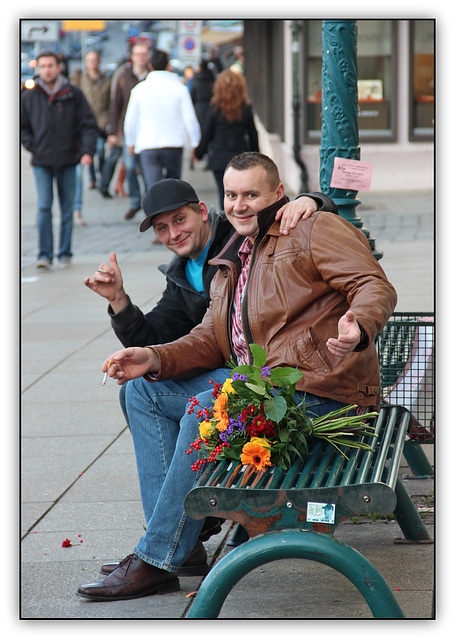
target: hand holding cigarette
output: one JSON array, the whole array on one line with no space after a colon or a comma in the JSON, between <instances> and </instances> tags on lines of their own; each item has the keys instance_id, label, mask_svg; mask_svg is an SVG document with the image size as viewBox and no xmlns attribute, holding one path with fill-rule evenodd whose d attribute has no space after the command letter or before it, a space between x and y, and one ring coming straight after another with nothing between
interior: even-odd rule
<instances>
[{"instance_id":1,"label":"hand holding cigarette","mask_svg":"<svg viewBox=\"0 0 455 640\"><path fill-rule=\"evenodd\" d=\"M113 354L103 363L102 370L105 374L106 381L108 376L116 379L118 384L122 385L129 380L140 377L150 372L156 372L159 370L160 362L158 355L153 349L146 347L129 347Z\"/></svg>"}]
</instances>

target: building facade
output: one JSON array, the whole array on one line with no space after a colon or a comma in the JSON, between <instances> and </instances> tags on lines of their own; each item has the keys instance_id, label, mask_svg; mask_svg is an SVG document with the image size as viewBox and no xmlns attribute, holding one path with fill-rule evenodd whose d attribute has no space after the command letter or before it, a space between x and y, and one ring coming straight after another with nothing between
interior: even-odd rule
<instances>
[{"instance_id":1,"label":"building facade","mask_svg":"<svg viewBox=\"0 0 455 640\"><path fill-rule=\"evenodd\" d=\"M373 163L372 191L433 189L434 176L435 20L390 20L357 20L358 114L361 160ZM257 114L260 133L261 150L272 155L278 164L288 188L295 192L301 190L303 171L299 163L303 162L307 176L307 188L317 190L319 186L319 150L321 138L321 118L322 20L244 20L245 71L250 97Z\"/></svg>"}]
</instances>

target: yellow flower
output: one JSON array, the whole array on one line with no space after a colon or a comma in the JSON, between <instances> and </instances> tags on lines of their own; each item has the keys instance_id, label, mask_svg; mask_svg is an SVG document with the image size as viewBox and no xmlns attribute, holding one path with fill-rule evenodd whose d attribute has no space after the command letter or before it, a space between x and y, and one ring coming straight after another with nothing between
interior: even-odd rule
<instances>
[{"instance_id":1,"label":"yellow flower","mask_svg":"<svg viewBox=\"0 0 455 640\"><path fill-rule=\"evenodd\" d=\"M226 379L225 383L224 383L222 388L222 392L227 393L235 393L235 391L231 383L232 383L232 378L228 378L230 379Z\"/></svg>"},{"instance_id":2,"label":"yellow flower","mask_svg":"<svg viewBox=\"0 0 455 640\"><path fill-rule=\"evenodd\" d=\"M265 466L271 466L270 455L270 451L263 446L258 441L268 442L264 439L258 438L254 438L257 442L251 441L245 444L242 450L241 459L242 464L254 464L256 471L258 471Z\"/></svg>"},{"instance_id":3,"label":"yellow flower","mask_svg":"<svg viewBox=\"0 0 455 640\"><path fill-rule=\"evenodd\" d=\"M252 437L250 440L250 442L258 444L264 447L265 448L269 448L270 446L270 442L265 438L256 437Z\"/></svg>"},{"instance_id":4,"label":"yellow flower","mask_svg":"<svg viewBox=\"0 0 455 640\"><path fill-rule=\"evenodd\" d=\"M212 434L215 429L211 422L207 421L202 421L204 422L199 423L199 430L200 436L204 438L208 438Z\"/></svg>"},{"instance_id":5,"label":"yellow flower","mask_svg":"<svg viewBox=\"0 0 455 640\"><path fill-rule=\"evenodd\" d=\"M228 397L226 393L221 393L215 401L213 409L213 415L217 422L216 427L219 431L225 431L229 424L229 419L228 415L225 410L227 405Z\"/></svg>"}]
</instances>

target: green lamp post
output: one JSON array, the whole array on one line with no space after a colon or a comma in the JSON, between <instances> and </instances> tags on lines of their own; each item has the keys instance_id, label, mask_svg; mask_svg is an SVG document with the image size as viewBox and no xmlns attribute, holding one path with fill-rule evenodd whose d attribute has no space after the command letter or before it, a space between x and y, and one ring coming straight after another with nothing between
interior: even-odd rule
<instances>
[{"instance_id":1,"label":"green lamp post","mask_svg":"<svg viewBox=\"0 0 455 640\"><path fill-rule=\"evenodd\" d=\"M366 236L375 257L379 260L383 253L375 249L375 239L370 237L370 233L356 213L356 207L361 203L356 197L358 192L354 190L335 188L330 186L335 156L352 160L360 160L360 153L358 129L357 62L357 22L353 20L324 20L322 28L322 120L320 158L320 189L334 200L338 206L340 215L362 231Z\"/></svg>"}]
</instances>

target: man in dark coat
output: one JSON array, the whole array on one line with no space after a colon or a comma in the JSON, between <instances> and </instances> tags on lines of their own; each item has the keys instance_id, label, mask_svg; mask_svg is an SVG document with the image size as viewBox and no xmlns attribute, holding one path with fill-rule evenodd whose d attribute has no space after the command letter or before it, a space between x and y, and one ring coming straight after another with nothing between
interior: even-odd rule
<instances>
[{"instance_id":1,"label":"man in dark coat","mask_svg":"<svg viewBox=\"0 0 455 640\"><path fill-rule=\"evenodd\" d=\"M200 69L194 76L191 86L190 93L195 109L198 120L202 131L212 95L212 91L215 77L206 60L202 60L200 64Z\"/></svg>"},{"instance_id":2,"label":"man in dark coat","mask_svg":"<svg viewBox=\"0 0 455 640\"><path fill-rule=\"evenodd\" d=\"M85 97L79 88L70 84L62 75L57 55L51 51L42 51L37 58L39 78L34 89L22 91L21 100L21 141L24 147L31 152L37 189L38 205L37 222L39 245L37 268L44 269L51 268L54 255L52 219L53 189L54 178L57 183L61 214L60 237L58 255L60 266L67 267L71 264L71 245L76 167L79 162L84 166L92 164L98 132L96 119Z\"/></svg>"}]
</instances>

